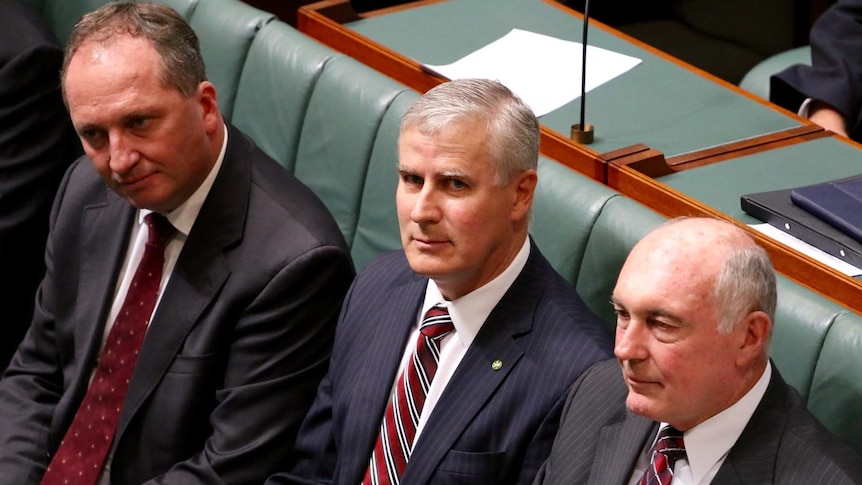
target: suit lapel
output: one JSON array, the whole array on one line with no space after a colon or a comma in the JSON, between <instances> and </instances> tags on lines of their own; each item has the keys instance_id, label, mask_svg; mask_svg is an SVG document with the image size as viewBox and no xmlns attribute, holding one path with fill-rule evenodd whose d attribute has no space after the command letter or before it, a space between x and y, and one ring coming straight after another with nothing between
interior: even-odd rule
<instances>
[{"instance_id":1,"label":"suit lapel","mask_svg":"<svg viewBox=\"0 0 862 485\"><path fill-rule=\"evenodd\" d=\"M427 278L416 277L410 283L390 290L385 299L391 303L385 313L371 318L377 318L371 349L363 353L364 369L352 385L356 385L356 392L352 394L348 408L352 410L364 410L360 412L350 412L349 419L353 422L344 428L356 430L344 436L341 450L367 450L366 453L346 453L341 457L345 461L343 478L356 477L353 481L357 483L361 481L368 467L370 456L376 442L385 410L391 395L392 386L398 372L407 340L414 327L427 284Z\"/></svg>"},{"instance_id":2,"label":"suit lapel","mask_svg":"<svg viewBox=\"0 0 862 485\"><path fill-rule=\"evenodd\" d=\"M114 294L120 266L125 255L131 226L135 210L106 187L107 203L89 206L84 211L81 230L80 279L78 283L76 329L75 361L81 363L76 385L82 396L88 386L93 364L97 358Z\"/></svg>"},{"instance_id":3,"label":"suit lapel","mask_svg":"<svg viewBox=\"0 0 862 485\"><path fill-rule=\"evenodd\" d=\"M775 366L770 362L772 366L772 376L765 394L739 438L732 448L725 461L714 479L712 483L774 483L774 473L781 437L787 421L789 403L785 398L786 385Z\"/></svg>"},{"instance_id":4,"label":"suit lapel","mask_svg":"<svg viewBox=\"0 0 862 485\"><path fill-rule=\"evenodd\" d=\"M549 266L538 253L534 243L527 263L519 276L488 317L457 368L423 429L401 480L407 483L426 483L444 456L519 362L524 354L515 337L529 332L532 328L536 304L540 299L546 283ZM502 362L502 367L497 370L491 365L496 361Z\"/></svg>"},{"instance_id":5,"label":"suit lapel","mask_svg":"<svg viewBox=\"0 0 862 485\"><path fill-rule=\"evenodd\" d=\"M245 223L251 180L251 155L244 153L248 148L248 143L240 132L231 129L226 153L220 170L186 241L148 330L137 361L118 425L117 443L134 415L157 385L180 351L188 333L220 290L231 273L231 269L224 255L224 248L240 240Z\"/></svg>"},{"instance_id":6,"label":"suit lapel","mask_svg":"<svg viewBox=\"0 0 862 485\"><path fill-rule=\"evenodd\" d=\"M601 430L595 456L590 474L590 483L628 483L640 454L648 442L657 432L657 422L631 414L629 418L622 422L607 426Z\"/></svg>"}]
</instances>

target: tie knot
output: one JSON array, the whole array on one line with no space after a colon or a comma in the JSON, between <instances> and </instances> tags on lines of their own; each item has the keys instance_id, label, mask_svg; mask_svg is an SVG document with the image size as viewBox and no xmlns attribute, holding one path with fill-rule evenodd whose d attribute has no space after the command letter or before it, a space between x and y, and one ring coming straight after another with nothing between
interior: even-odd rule
<instances>
[{"instance_id":1,"label":"tie knot","mask_svg":"<svg viewBox=\"0 0 862 485\"><path fill-rule=\"evenodd\" d=\"M435 339L441 338L453 330L454 328L452 321L447 309L441 306L435 306L427 311L420 326L420 331L424 336Z\"/></svg>"},{"instance_id":2,"label":"tie knot","mask_svg":"<svg viewBox=\"0 0 862 485\"><path fill-rule=\"evenodd\" d=\"M148 244L153 244L162 247L164 246L166 241L172 236L175 230L174 226L162 215L154 212L149 214L145 217L145 221L148 227Z\"/></svg>"},{"instance_id":3,"label":"tie knot","mask_svg":"<svg viewBox=\"0 0 862 485\"><path fill-rule=\"evenodd\" d=\"M664 454L675 459L679 459L685 457L685 448L683 438L683 433L670 426L665 426L660 431L654 449L655 452Z\"/></svg>"}]
</instances>

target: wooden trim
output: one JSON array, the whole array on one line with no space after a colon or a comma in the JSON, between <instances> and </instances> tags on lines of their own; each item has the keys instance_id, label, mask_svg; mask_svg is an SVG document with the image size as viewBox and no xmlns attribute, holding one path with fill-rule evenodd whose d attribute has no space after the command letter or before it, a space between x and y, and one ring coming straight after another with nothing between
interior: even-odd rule
<instances>
[{"instance_id":1,"label":"wooden trim","mask_svg":"<svg viewBox=\"0 0 862 485\"><path fill-rule=\"evenodd\" d=\"M668 158L668 164L676 171L686 170L723 161L795 144L819 138L828 137L832 133L816 125L806 124L805 126L784 130L723 145L704 149Z\"/></svg>"},{"instance_id":2,"label":"wooden trim","mask_svg":"<svg viewBox=\"0 0 862 485\"><path fill-rule=\"evenodd\" d=\"M608 185L612 188L668 217L687 216L700 216L713 217L728 221L742 228L749 234L767 251L777 271L803 286L833 301L858 313L862 313L862 282L837 272L814 259L774 240L738 221L681 193L626 165L608 164Z\"/></svg>"}]
</instances>

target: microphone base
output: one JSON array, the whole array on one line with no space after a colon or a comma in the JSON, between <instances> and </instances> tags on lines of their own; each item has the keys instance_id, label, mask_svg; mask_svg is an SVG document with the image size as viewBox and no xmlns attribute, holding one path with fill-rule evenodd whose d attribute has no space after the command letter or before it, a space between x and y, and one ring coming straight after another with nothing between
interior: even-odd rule
<instances>
[{"instance_id":1,"label":"microphone base","mask_svg":"<svg viewBox=\"0 0 862 485\"><path fill-rule=\"evenodd\" d=\"M585 122L583 129L580 123L579 123L571 125L571 133L570 138L576 142L582 144L591 144L594 140L594 125Z\"/></svg>"}]
</instances>

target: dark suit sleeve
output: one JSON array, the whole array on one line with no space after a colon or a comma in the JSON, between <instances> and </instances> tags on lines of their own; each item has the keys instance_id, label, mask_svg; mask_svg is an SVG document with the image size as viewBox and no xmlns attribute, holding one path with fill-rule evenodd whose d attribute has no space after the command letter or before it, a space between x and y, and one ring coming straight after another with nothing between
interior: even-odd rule
<instances>
[{"instance_id":1,"label":"dark suit sleeve","mask_svg":"<svg viewBox=\"0 0 862 485\"><path fill-rule=\"evenodd\" d=\"M337 316L343 296L353 277L353 267L346 250L332 246L312 250L283 268L243 313L235 327L226 364L224 384L216 393L217 405L208 417L213 429L201 453L173 467L168 473L147 483L257 483L272 471L270 467L291 454L295 437L327 369Z\"/></svg>"},{"instance_id":2,"label":"dark suit sleeve","mask_svg":"<svg viewBox=\"0 0 862 485\"><path fill-rule=\"evenodd\" d=\"M293 454L285 458L283 468L291 470L271 476L266 482L267 485L301 484L306 485L331 483L336 470L337 455L333 417L332 375L328 373L320 385L312 405L301 427ZM346 297L340 314L339 323L343 320L353 289L351 288ZM334 352L333 359L337 359L338 355ZM334 362L332 367L338 367Z\"/></svg>"},{"instance_id":3,"label":"dark suit sleeve","mask_svg":"<svg viewBox=\"0 0 862 485\"><path fill-rule=\"evenodd\" d=\"M0 333L0 370L4 369L24 334L32 316L34 294L41 278L44 265L42 261L48 229L48 218L52 200L63 173L79 152L78 143L60 95L59 72L62 61L62 50L58 44L41 41L9 55L8 50L20 44L4 37L0 42L7 45L0 48L0 175L0 273L6 282L0 300L4 309ZM0 28L6 28L12 19L4 19ZM20 34L14 30L3 33L12 36ZM0 15L10 15L6 8Z\"/></svg>"},{"instance_id":4,"label":"dark suit sleeve","mask_svg":"<svg viewBox=\"0 0 862 485\"><path fill-rule=\"evenodd\" d=\"M812 65L795 65L774 76L771 82L770 95L771 100L795 112L806 98L813 98L831 105L844 115L850 137L858 131L859 117L862 106L862 56L858 53L862 52L862 0L840 0L819 17L810 31L810 41L812 52Z\"/></svg>"},{"instance_id":5,"label":"dark suit sleeve","mask_svg":"<svg viewBox=\"0 0 862 485\"><path fill-rule=\"evenodd\" d=\"M33 322L2 380L0 380L0 471L0 483L11 485L38 483L47 464L50 442L50 428L55 409L60 401L63 390L63 382L61 350L57 343L53 321L56 296L53 291L54 269L54 252L60 250L49 238L46 251L46 273L37 295ZM51 227L55 226L59 216L62 198L71 176L71 169L60 187L50 218Z\"/></svg>"}]
</instances>

